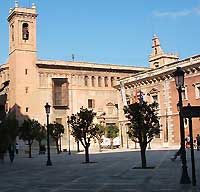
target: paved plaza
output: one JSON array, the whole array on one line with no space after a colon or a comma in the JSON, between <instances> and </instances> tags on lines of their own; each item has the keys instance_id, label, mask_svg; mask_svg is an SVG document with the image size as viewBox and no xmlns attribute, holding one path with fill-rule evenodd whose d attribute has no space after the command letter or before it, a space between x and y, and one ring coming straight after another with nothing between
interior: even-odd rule
<instances>
[{"instance_id":1,"label":"paved plaza","mask_svg":"<svg viewBox=\"0 0 200 192\"><path fill-rule=\"evenodd\" d=\"M135 169L133 168L141 166L140 155L139 151L129 150L124 151L119 149L109 150L101 153L93 152L90 156L91 164L84 164L84 156L83 152L79 153L72 152L69 156L67 152L58 155L54 152L51 156L51 158L53 165L48 167L46 165L46 155L39 155L36 153L33 154L33 158L29 159L27 154L21 154L16 157L13 164L10 163L8 157L5 158L5 161L2 165L0 162L0 192L81 192L155 192L159 191L164 192L179 192L200 191L200 151L195 150L197 185L195 188L190 184L187 185L179 184L181 173L181 162L179 158L173 162L170 159L176 150L164 149L152 150L147 151L147 160L148 166L154 166L154 169ZM187 149L188 163L188 171L191 178L191 168L190 151Z\"/></svg>"}]
</instances>

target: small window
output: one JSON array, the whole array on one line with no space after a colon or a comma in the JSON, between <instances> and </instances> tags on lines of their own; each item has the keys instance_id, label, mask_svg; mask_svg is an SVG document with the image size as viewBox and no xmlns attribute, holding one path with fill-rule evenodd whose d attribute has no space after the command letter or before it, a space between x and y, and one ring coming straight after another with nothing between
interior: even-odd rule
<instances>
[{"instance_id":1,"label":"small window","mask_svg":"<svg viewBox=\"0 0 200 192\"><path fill-rule=\"evenodd\" d=\"M155 55L157 55L157 48L155 48Z\"/></svg>"},{"instance_id":2,"label":"small window","mask_svg":"<svg viewBox=\"0 0 200 192\"><path fill-rule=\"evenodd\" d=\"M188 99L187 92L187 85L185 85L185 86L182 90L182 98L183 100L187 100Z\"/></svg>"},{"instance_id":3,"label":"small window","mask_svg":"<svg viewBox=\"0 0 200 192\"><path fill-rule=\"evenodd\" d=\"M55 121L57 123L62 124L62 118L56 118Z\"/></svg>"},{"instance_id":4,"label":"small window","mask_svg":"<svg viewBox=\"0 0 200 192\"><path fill-rule=\"evenodd\" d=\"M29 87L25 87L25 93L28 93Z\"/></svg>"},{"instance_id":5,"label":"small window","mask_svg":"<svg viewBox=\"0 0 200 192\"><path fill-rule=\"evenodd\" d=\"M154 64L155 68L158 68L159 66L159 62L155 62Z\"/></svg>"},{"instance_id":6,"label":"small window","mask_svg":"<svg viewBox=\"0 0 200 192\"><path fill-rule=\"evenodd\" d=\"M104 77L105 87L108 87L108 77L105 77L105 79Z\"/></svg>"},{"instance_id":7,"label":"small window","mask_svg":"<svg viewBox=\"0 0 200 192\"><path fill-rule=\"evenodd\" d=\"M91 79L92 83L92 87L95 87L95 77L93 75Z\"/></svg>"},{"instance_id":8,"label":"small window","mask_svg":"<svg viewBox=\"0 0 200 192\"><path fill-rule=\"evenodd\" d=\"M11 25L11 38L13 42L14 40L14 25Z\"/></svg>"},{"instance_id":9,"label":"small window","mask_svg":"<svg viewBox=\"0 0 200 192\"><path fill-rule=\"evenodd\" d=\"M159 103L158 102L158 95L152 95L153 102ZM156 108L157 110L159 106L157 106Z\"/></svg>"},{"instance_id":10,"label":"small window","mask_svg":"<svg viewBox=\"0 0 200 192\"><path fill-rule=\"evenodd\" d=\"M88 108L91 109L95 108L95 100L93 99L88 99Z\"/></svg>"},{"instance_id":11,"label":"small window","mask_svg":"<svg viewBox=\"0 0 200 192\"><path fill-rule=\"evenodd\" d=\"M89 80L88 76L85 76L84 79L84 85L87 86L88 86L88 80Z\"/></svg>"},{"instance_id":12,"label":"small window","mask_svg":"<svg viewBox=\"0 0 200 192\"><path fill-rule=\"evenodd\" d=\"M152 98L153 98L153 102L159 103L158 102L158 95L153 95Z\"/></svg>"},{"instance_id":13,"label":"small window","mask_svg":"<svg viewBox=\"0 0 200 192\"><path fill-rule=\"evenodd\" d=\"M26 106L26 112L30 111L29 110L28 106L27 108Z\"/></svg>"},{"instance_id":14,"label":"small window","mask_svg":"<svg viewBox=\"0 0 200 192\"><path fill-rule=\"evenodd\" d=\"M25 69L25 75L29 74L28 73L28 69Z\"/></svg>"},{"instance_id":15,"label":"small window","mask_svg":"<svg viewBox=\"0 0 200 192\"><path fill-rule=\"evenodd\" d=\"M194 84L195 88L195 95L196 99L200 99L200 83L196 83L198 84Z\"/></svg>"},{"instance_id":16,"label":"small window","mask_svg":"<svg viewBox=\"0 0 200 192\"><path fill-rule=\"evenodd\" d=\"M29 38L29 31L28 26L29 28L28 23L23 23L22 28L22 39L24 40L28 40Z\"/></svg>"},{"instance_id":17,"label":"small window","mask_svg":"<svg viewBox=\"0 0 200 192\"><path fill-rule=\"evenodd\" d=\"M101 87L102 85L102 78L100 77L98 77L98 87Z\"/></svg>"}]
</instances>

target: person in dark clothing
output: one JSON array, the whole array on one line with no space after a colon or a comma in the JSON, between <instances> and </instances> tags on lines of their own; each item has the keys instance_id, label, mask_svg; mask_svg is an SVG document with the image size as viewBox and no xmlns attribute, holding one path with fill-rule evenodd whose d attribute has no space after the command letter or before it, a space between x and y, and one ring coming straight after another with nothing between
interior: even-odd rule
<instances>
[{"instance_id":1,"label":"person in dark clothing","mask_svg":"<svg viewBox=\"0 0 200 192\"><path fill-rule=\"evenodd\" d=\"M186 147L187 149L190 148L190 136L188 135L185 139L186 143Z\"/></svg>"},{"instance_id":2,"label":"person in dark clothing","mask_svg":"<svg viewBox=\"0 0 200 192\"><path fill-rule=\"evenodd\" d=\"M16 148L15 146L16 152L17 155L19 152L19 145L20 144L16 143Z\"/></svg>"},{"instance_id":3,"label":"person in dark clothing","mask_svg":"<svg viewBox=\"0 0 200 192\"><path fill-rule=\"evenodd\" d=\"M198 133L196 138L197 144L197 151L199 151L200 149L200 135Z\"/></svg>"},{"instance_id":4,"label":"person in dark clothing","mask_svg":"<svg viewBox=\"0 0 200 192\"><path fill-rule=\"evenodd\" d=\"M180 156L181 159L181 146L178 151L174 154L174 156L170 158L172 161L175 161L178 156Z\"/></svg>"},{"instance_id":5,"label":"person in dark clothing","mask_svg":"<svg viewBox=\"0 0 200 192\"><path fill-rule=\"evenodd\" d=\"M13 162L15 155L15 149L14 145L10 144L9 144L8 148L9 156L11 163Z\"/></svg>"}]
</instances>

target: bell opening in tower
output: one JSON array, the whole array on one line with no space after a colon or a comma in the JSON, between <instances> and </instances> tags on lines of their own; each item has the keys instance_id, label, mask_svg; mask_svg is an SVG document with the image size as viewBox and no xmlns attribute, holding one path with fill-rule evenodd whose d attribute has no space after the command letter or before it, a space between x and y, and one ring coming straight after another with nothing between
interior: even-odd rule
<instances>
[{"instance_id":1,"label":"bell opening in tower","mask_svg":"<svg viewBox=\"0 0 200 192\"><path fill-rule=\"evenodd\" d=\"M22 36L23 40L28 40L29 38L29 33L28 24L27 23L23 23L22 28Z\"/></svg>"}]
</instances>

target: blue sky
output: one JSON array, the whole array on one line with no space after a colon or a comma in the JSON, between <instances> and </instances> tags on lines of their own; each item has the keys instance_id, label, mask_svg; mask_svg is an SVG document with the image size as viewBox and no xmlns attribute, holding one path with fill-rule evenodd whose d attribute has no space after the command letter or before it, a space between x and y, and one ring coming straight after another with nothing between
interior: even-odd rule
<instances>
[{"instance_id":1,"label":"blue sky","mask_svg":"<svg viewBox=\"0 0 200 192\"><path fill-rule=\"evenodd\" d=\"M181 58L189 57L193 55L200 54L200 0L55 0L19 0L19 5L25 7L30 6L34 2L36 3L38 15L37 22L37 37L38 59L45 59L71 60L71 55L75 54L75 61L80 61L138 66L149 66L148 62L148 58L151 52L151 42L153 34L157 34L160 39L161 45L165 52L178 53ZM14 6L14 0L0 0L0 63L5 63L8 57L8 26L7 19L9 8Z\"/></svg>"}]
</instances>

